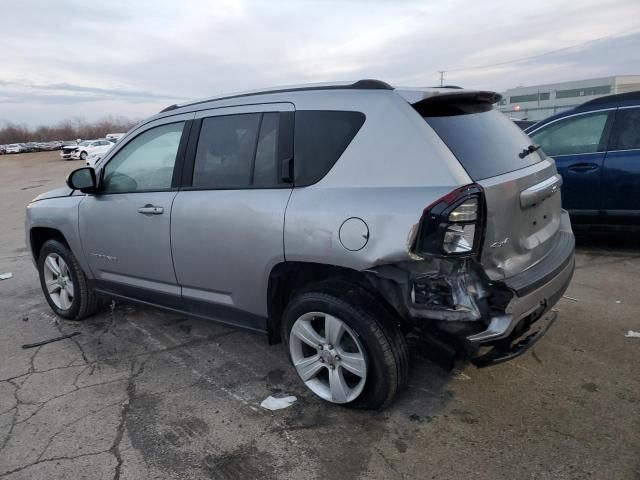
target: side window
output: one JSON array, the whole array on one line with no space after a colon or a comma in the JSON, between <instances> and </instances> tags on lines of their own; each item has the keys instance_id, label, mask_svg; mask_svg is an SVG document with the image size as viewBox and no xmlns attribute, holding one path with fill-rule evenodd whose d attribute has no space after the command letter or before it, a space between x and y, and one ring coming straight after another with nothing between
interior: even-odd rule
<instances>
[{"instance_id":1,"label":"side window","mask_svg":"<svg viewBox=\"0 0 640 480\"><path fill-rule=\"evenodd\" d=\"M593 114L582 115L561 120L541 129L531 135L534 142L540 145L545 153L549 156L590 153L600 151L602 136L610 112L598 112Z\"/></svg>"},{"instance_id":2,"label":"side window","mask_svg":"<svg viewBox=\"0 0 640 480\"><path fill-rule=\"evenodd\" d=\"M123 147L107 164L104 169L102 191L106 193L131 192L149 190L162 190L171 188L172 177L178 149L184 125L184 121L160 126L152 128L137 136Z\"/></svg>"},{"instance_id":3,"label":"side window","mask_svg":"<svg viewBox=\"0 0 640 480\"><path fill-rule=\"evenodd\" d=\"M205 118L202 123L196 154L192 185L196 188L222 189L227 188L273 187L278 185L277 170L277 145L280 114L276 113L252 113Z\"/></svg>"},{"instance_id":4,"label":"side window","mask_svg":"<svg viewBox=\"0 0 640 480\"><path fill-rule=\"evenodd\" d=\"M609 150L623 150L640 149L640 107L636 108L619 109L616 114Z\"/></svg>"},{"instance_id":5,"label":"side window","mask_svg":"<svg viewBox=\"0 0 640 480\"><path fill-rule=\"evenodd\" d=\"M353 139L365 121L365 116L362 112L346 111L295 111L295 136L294 155L295 185L301 186L314 184L324 177L333 166Z\"/></svg>"}]
</instances>

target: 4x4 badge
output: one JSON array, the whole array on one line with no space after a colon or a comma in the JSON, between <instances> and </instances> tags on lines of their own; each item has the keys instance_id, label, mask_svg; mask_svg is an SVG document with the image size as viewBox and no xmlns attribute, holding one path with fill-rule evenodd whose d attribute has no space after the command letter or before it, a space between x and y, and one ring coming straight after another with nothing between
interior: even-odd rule
<instances>
[{"instance_id":1,"label":"4x4 badge","mask_svg":"<svg viewBox=\"0 0 640 480\"><path fill-rule=\"evenodd\" d=\"M505 246L509 241L509 237L506 237L506 238L500 241L495 242L490 245L490 248L499 248Z\"/></svg>"}]
</instances>

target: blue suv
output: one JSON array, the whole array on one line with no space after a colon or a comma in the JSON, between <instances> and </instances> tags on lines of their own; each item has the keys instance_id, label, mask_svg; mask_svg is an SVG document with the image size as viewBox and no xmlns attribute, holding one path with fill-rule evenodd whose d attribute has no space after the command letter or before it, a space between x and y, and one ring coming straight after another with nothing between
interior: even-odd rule
<instances>
[{"instance_id":1,"label":"blue suv","mask_svg":"<svg viewBox=\"0 0 640 480\"><path fill-rule=\"evenodd\" d=\"M525 131L544 152L555 159L557 168L563 179L562 194L563 207L569 211L573 223L616 225L640 225L640 91L602 97L585 103L571 110L561 112L531 126Z\"/></svg>"}]
</instances>

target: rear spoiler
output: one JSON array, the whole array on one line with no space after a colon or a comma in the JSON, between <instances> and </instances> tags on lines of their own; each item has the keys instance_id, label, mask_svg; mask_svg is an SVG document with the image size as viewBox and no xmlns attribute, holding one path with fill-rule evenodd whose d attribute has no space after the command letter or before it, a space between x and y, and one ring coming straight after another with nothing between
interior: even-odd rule
<instances>
[{"instance_id":1,"label":"rear spoiler","mask_svg":"<svg viewBox=\"0 0 640 480\"><path fill-rule=\"evenodd\" d=\"M457 90L449 90L445 91L439 90L437 91L424 91L422 98L414 102L410 102L415 110L423 117L431 117L460 115L485 112L491 110L494 104L500 101L502 97L497 93L489 91Z\"/></svg>"},{"instance_id":2,"label":"rear spoiler","mask_svg":"<svg viewBox=\"0 0 640 480\"><path fill-rule=\"evenodd\" d=\"M495 104L501 100L502 96L496 92L475 90L444 88L415 89L398 87L394 91L415 107L425 102L434 103L448 103L452 102L459 103L482 103Z\"/></svg>"}]
</instances>

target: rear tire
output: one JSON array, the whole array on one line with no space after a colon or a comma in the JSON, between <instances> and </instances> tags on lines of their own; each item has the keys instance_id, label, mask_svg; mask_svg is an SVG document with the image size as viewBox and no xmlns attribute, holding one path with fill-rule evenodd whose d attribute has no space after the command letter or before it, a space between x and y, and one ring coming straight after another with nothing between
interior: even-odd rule
<instances>
[{"instance_id":1,"label":"rear tire","mask_svg":"<svg viewBox=\"0 0 640 480\"><path fill-rule=\"evenodd\" d=\"M385 309L372 296L351 287L339 297L335 294L325 293L321 290L299 294L290 301L285 310L282 321L282 337L294 367L305 384L314 394L327 401L351 407L370 409L381 409L389 405L407 382L409 365L407 344L403 334L396 326ZM330 345L331 349L326 348L333 328L341 322L345 326L343 340L349 345ZM339 385L345 385L346 396L337 390L338 395L334 395L331 380L340 377ZM364 369L353 363L357 349L363 349ZM364 373L364 384L360 386L359 376L352 372ZM300 340L307 334L314 339L310 341ZM332 319L329 327L325 327L327 319ZM323 344L315 347L315 352L312 343ZM301 344L306 353L301 354Z\"/></svg>"},{"instance_id":2,"label":"rear tire","mask_svg":"<svg viewBox=\"0 0 640 480\"><path fill-rule=\"evenodd\" d=\"M81 320L97 312L102 305L102 301L97 297L75 257L68 247L63 243L57 240L52 239L45 242L40 250L37 264L42 290L47 301L52 310L60 317L70 320Z\"/></svg>"}]
</instances>

